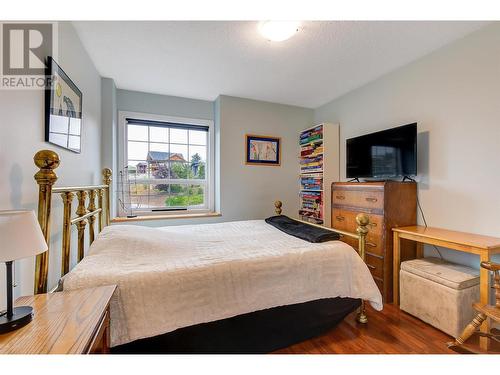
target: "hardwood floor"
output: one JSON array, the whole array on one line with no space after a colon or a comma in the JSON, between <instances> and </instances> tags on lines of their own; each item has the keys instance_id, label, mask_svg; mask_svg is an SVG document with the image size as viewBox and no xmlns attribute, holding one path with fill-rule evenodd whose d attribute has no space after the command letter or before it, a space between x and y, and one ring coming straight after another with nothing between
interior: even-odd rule
<instances>
[{"instance_id":1,"label":"hardwood floor","mask_svg":"<svg viewBox=\"0 0 500 375\"><path fill-rule=\"evenodd\" d=\"M386 304L382 312L378 312L367 306L369 322L365 325L360 324L355 321L355 313L351 314L334 329L322 336L302 342L274 353L287 354L408 354L455 354L446 347L446 343L452 340L451 337L403 311L391 304Z\"/></svg>"}]
</instances>

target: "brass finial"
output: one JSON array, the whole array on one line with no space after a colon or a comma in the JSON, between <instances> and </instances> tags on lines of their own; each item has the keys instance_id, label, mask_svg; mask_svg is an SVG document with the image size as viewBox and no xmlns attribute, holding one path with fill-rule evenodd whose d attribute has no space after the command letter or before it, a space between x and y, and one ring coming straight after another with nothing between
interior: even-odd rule
<instances>
[{"instance_id":1,"label":"brass finial","mask_svg":"<svg viewBox=\"0 0 500 375\"><path fill-rule=\"evenodd\" d=\"M112 173L111 169L107 168L104 168L102 171L103 178L104 184L109 185L110 185L112 178L111 179Z\"/></svg>"},{"instance_id":2,"label":"brass finial","mask_svg":"<svg viewBox=\"0 0 500 375\"><path fill-rule=\"evenodd\" d=\"M365 235L368 233L368 229L367 227L369 224L369 216L363 213L359 213L356 217L356 221L358 225L357 230L356 230L358 234L367 236Z\"/></svg>"},{"instance_id":3,"label":"brass finial","mask_svg":"<svg viewBox=\"0 0 500 375\"><path fill-rule=\"evenodd\" d=\"M36 166L41 169L47 169L52 170L56 169L59 165L60 161L59 157L57 153L51 150L41 150L36 153L33 159Z\"/></svg>"},{"instance_id":4,"label":"brass finial","mask_svg":"<svg viewBox=\"0 0 500 375\"><path fill-rule=\"evenodd\" d=\"M55 183L57 179L57 174L53 171L59 166L60 162L59 157L57 153L51 150L42 150L37 152L33 158L35 165L39 168L38 172L33 176L37 182L42 188L45 192L45 186L51 186ZM46 199L50 199L48 196Z\"/></svg>"},{"instance_id":5,"label":"brass finial","mask_svg":"<svg viewBox=\"0 0 500 375\"><path fill-rule=\"evenodd\" d=\"M356 221L358 225L363 226L367 226L369 223L369 218L366 214L362 213L361 213L356 216Z\"/></svg>"},{"instance_id":6,"label":"brass finial","mask_svg":"<svg viewBox=\"0 0 500 375\"><path fill-rule=\"evenodd\" d=\"M282 211L282 202L278 200L274 202L275 210L276 215L281 215Z\"/></svg>"}]
</instances>

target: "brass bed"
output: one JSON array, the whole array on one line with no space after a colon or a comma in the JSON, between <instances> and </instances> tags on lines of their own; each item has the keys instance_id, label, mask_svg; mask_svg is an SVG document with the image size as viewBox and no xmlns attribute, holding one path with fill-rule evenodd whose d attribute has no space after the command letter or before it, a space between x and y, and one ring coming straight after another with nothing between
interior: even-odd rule
<instances>
[{"instance_id":1,"label":"brass bed","mask_svg":"<svg viewBox=\"0 0 500 375\"><path fill-rule=\"evenodd\" d=\"M45 252L37 256L36 260L34 294L46 293L48 287L49 253L56 250L50 248L50 226L53 194L60 195L63 203L62 245L61 277L70 272L71 238L71 226L76 225L78 239L77 244L77 262L81 261L85 255L86 229L88 229L88 240L89 246L94 240L97 233L110 223L110 204L112 171L106 167L102 172L103 184L97 185L62 187L55 186L57 179L55 171L60 163L59 154L50 150L41 150L35 154L34 159L35 164L39 169L34 177L39 187L38 214L38 219L49 249ZM334 231L341 235L359 240L359 255L365 261L365 250L366 236L368 232L369 220L366 214L359 214L356 219L358 225L356 233L335 230L314 224L308 223L307 224ZM367 323L364 300L362 302L356 319L361 323ZM275 201L275 212L278 216L282 211L282 201ZM76 199L77 204L73 214L73 204Z\"/></svg>"}]
</instances>

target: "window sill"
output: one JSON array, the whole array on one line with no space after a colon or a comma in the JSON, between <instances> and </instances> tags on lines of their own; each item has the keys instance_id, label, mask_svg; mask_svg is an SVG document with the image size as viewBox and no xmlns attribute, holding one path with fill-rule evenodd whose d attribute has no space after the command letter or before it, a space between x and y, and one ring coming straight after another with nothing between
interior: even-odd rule
<instances>
[{"instance_id":1,"label":"window sill","mask_svg":"<svg viewBox=\"0 0 500 375\"><path fill-rule=\"evenodd\" d=\"M216 212L207 212L205 213L193 213L179 214L175 214L165 215L167 214L159 215L148 215L138 216L130 218L126 217L117 217L112 219L110 223L119 223L130 222L145 221L158 220L181 219L203 218L212 217L219 217L223 214Z\"/></svg>"}]
</instances>

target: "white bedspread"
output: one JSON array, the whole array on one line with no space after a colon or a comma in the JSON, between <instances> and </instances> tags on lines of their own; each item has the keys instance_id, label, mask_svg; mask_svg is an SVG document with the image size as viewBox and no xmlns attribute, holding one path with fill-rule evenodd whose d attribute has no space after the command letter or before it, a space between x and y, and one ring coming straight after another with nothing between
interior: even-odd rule
<instances>
[{"instance_id":1,"label":"white bedspread","mask_svg":"<svg viewBox=\"0 0 500 375\"><path fill-rule=\"evenodd\" d=\"M313 244L286 234L260 220L155 228L127 225L108 226L100 234L89 250L89 254L64 278L64 290L111 284L117 284L118 288L111 302L111 345L115 346L138 339L157 335L190 325L222 319L267 308L338 296L360 298L370 301L375 310L382 310L381 295L368 269L353 248L340 241Z\"/></svg>"}]
</instances>

